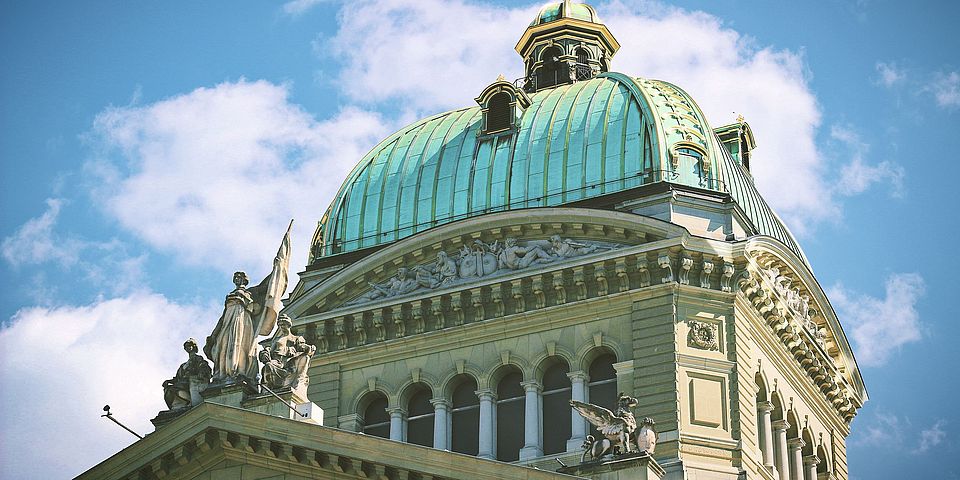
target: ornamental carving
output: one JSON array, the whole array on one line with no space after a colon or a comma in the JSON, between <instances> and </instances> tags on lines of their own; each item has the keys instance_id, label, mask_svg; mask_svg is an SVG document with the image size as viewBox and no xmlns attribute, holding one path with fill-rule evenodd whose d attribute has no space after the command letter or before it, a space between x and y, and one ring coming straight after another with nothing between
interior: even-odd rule
<instances>
[{"instance_id":1,"label":"ornamental carving","mask_svg":"<svg viewBox=\"0 0 960 480\"><path fill-rule=\"evenodd\" d=\"M435 262L408 267L399 267L395 275L383 283L369 283L370 290L346 305L356 305L379 299L398 297L419 291L432 290L466 283L476 279L494 276L595 253L612 250L621 245L584 241L576 241L554 235L545 240L531 240L523 241L510 237L488 243L476 239L472 245L464 245L458 252L451 254L445 251L438 252Z\"/></svg>"},{"instance_id":2,"label":"ornamental carving","mask_svg":"<svg viewBox=\"0 0 960 480\"><path fill-rule=\"evenodd\" d=\"M692 320L688 322L689 329L688 340L688 345L695 348L714 351L719 351L718 336L719 338L718 327L716 324Z\"/></svg>"}]
</instances>

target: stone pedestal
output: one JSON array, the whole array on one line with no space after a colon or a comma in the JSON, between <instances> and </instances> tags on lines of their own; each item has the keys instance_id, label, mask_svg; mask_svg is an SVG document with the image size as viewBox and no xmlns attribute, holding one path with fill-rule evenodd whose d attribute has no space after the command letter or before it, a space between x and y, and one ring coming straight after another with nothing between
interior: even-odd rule
<instances>
[{"instance_id":1,"label":"stone pedestal","mask_svg":"<svg viewBox=\"0 0 960 480\"><path fill-rule=\"evenodd\" d=\"M645 453L636 453L605 460L601 459L560 468L556 472L581 477L588 477L595 480L661 480L665 474L663 470L652 457Z\"/></svg>"},{"instance_id":2,"label":"stone pedestal","mask_svg":"<svg viewBox=\"0 0 960 480\"><path fill-rule=\"evenodd\" d=\"M323 409L306 399L299 396L287 388L276 392L277 397L266 391L253 394L248 394L240 406L244 409L273 416L311 423L323 426Z\"/></svg>"},{"instance_id":3,"label":"stone pedestal","mask_svg":"<svg viewBox=\"0 0 960 480\"><path fill-rule=\"evenodd\" d=\"M236 382L227 384L212 384L201 393L204 401L233 407L242 408L243 399L248 395L257 395L258 393L255 388L251 385L255 382L247 383Z\"/></svg>"}]
</instances>

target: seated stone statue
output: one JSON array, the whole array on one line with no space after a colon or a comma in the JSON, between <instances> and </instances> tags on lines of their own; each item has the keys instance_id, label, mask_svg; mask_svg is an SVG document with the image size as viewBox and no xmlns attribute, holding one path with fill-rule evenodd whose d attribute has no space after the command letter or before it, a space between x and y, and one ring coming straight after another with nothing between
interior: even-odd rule
<instances>
[{"instance_id":1,"label":"seated stone statue","mask_svg":"<svg viewBox=\"0 0 960 480\"><path fill-rule=\"evenodd\" d=\"M163 382L164 398L169 410L177 410L184 409L202 402L200 394L209 384L211 376L211 369L207 361L198 354L199 348L197 340L190 338L184 342L183 347L188 354L188 360L179 367L174 377Z\"/></svg>"},{"instance_id":2,"label":"seated stone statue","mask_svg":"<svg viewBox=\"0 0 960 480\"><path fill-rule=\"evenodd\" d=\"M288 316L282 314L277 321L277 331L270 343L269 348L262 350L258 356L263 365L261 372L263 384L273 390L289 388L303 400L307 399L306 392L309 381L307 374L311 358L316 350L315 346L307 344L303 337L292 334L290 329L292 324Z\"/></svg>"}]
</instances>

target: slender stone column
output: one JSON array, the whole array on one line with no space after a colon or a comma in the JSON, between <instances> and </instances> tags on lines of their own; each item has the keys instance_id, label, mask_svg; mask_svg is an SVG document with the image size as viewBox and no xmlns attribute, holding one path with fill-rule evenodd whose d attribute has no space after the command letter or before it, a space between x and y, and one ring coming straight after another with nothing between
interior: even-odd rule
<instances>
[{"instance_id":1,"label":"slender stone column","mask_svg":"<svg viewBox=\"0 0 960 480\"><path fill-rule=\"evenodd\" d=\"M815 455L809 455L804 457L803 458L803 464L806 475L804 480L817 480L817 467L821 460Z\"/></svg>"},{"instance_id":2,"label":"slender stone column","mask_svg":"<svg viewBox=\"0 0 960 480\"><path fill-rule=\"evenodd\" d=\"M772 403L768 402L758 402L758 409L759 416L758 429L759 441L762 453L763 464L771 473L775 471L773 443L773 434L771 420L771 413L773 409Z\"/></svg>"},{"instance_id":3,"label":"slender stone column","mask_svg":"<svg viewBox=\"0 0 960 480\"><path fill-rule=\"evenodd\" d=\"M406 416L407 412L401 408L386 409L390 416L390 440L398 441L402 442L406 440L405 430Z\"/></svg>"},{"instance_id":4,"label":"slender stone column","mask_svg":"<svg viewBox=\"0 0 960 480\"><path fill-rule=\"evenodd\" d=\"M571 408L571 438L567 440L566 451L569 452L580 451L587 434L587 425L586 420L581 417L577 411ZM571 382L571 399L582 402L586 402L586 384L588 380L587 374L582 371L575 371L567 374Z\"/></svg>"},{"instance_id":5,"label":"slender stone column","mask_svg":"<svg viewBox=\"0 0 960 480\"><path fill-rule=\"evenodd\" d=\"M780 480L789 480L789 459L787 447L787 441L786 434L790 424L785 420L772 421L772 426L774 434L775 464Z\"/></svg>"},{"instance_id":6,"label":"slender stone column","mask_svg":"<svg viewBox=\"0 0 960 480\"><path fill-rule=\"evenodd\" d=\"M801 450L806 443L800 438L790 438L787 443L790 454L791 478L793 480L803 480L803 463Z\"/></svg>"},{"instance_id":7,"label":"slender stone column","mask_svg":"<svg viewBox=\"0 0 960 480\"><path fill-rule=\"evenodd\" d=\"M495 443L495 424L494 415L496 396L491 390L483 390L475 392L480 399L479 414L480 414L479 423L478 458L495 459L494 447Z\"/></svg>"},{"instance_id":8,"label":"slender stone column","mask_svg":"<svg viewBox=\"0 0 960 480\"><path fill-rule=\"evenodd\" d=\"M434 398L429 401L434 407L435 411L434 420L434 431L433 444L434 448L441 450L449 450L447 429L449 413L452 404L447 400L442 398Z\"/></svg>"},{"instance_id":9,"label":"slender stone column","mask_svg":"<svg viewBox=\"0 0 960 480\"><path fill-rule=\"evenodd\" d=\"M519 454L519 459L522 460L539 457L543 455L540 432L541 431L540 418L540 412L542 385L535 381L521 382L525 392L524 445Z\"/></svg>"}]
</instances>

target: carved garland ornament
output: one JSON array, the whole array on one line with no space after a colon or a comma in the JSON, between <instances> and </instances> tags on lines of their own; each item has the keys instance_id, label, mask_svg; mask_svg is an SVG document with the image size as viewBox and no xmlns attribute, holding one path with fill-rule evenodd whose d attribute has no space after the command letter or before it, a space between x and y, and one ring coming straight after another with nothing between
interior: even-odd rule
<instances>
[{"instance_id":1,"label":"carved garland ornament","mask_svg":"<svg viewBox=\"0 0 960 480\"><path fill-rule=\"evenodd\" d=\"M710 323L691 320L689 324L688 345L696 348L715 351L719 350L718 337L718 329L717 325Z\"/></svg>"}]
</instances>

